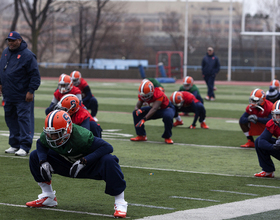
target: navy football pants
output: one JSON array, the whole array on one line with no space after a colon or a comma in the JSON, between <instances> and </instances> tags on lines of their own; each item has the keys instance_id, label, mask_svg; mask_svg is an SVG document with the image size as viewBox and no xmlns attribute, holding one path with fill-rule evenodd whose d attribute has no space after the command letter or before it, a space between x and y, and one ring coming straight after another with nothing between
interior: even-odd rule
<instances>
[{"instance_id":1,"label":"navy football pants","mask_svg":"<svg viewBox=\"0 0 280 220\"><path fill-rule=\"evenodd\" d=\"M124 191L126 187L126 183L124 179L124 176L118 163L120 161L115 155L107 154L102 157L95 163L86 165L79 173L76 178L82 178L100 180L104 180L106 183L105 193L114 196L118 195ZM65 159L53 150L49 150L47 160L50 163L54 170L54 173L66 177L70 177L69 173L71 167L73 163L72 163ZM31 152L29 160L29 164L31 172L36 182L44 182L44 180L40 174L40 170L39 159L37 153L37 149Z\"/></svg>"},{"instance_id":2,"label":"navy football pants","mask_svg":"<svg viewBox=\"0 0 280 220\"><path fill-rule=\"evenodd\" d=\"M171 107L169 107L165 109L160 109L155 112L155 113L149 120L162 118L162 120L164 124L164 132L162 136L162 138L169 138L172 136L173 118L175 114L175 108L172 104ZM147 106L149 107L142 107L141 109L143 113L138 116L136 116L136 111L133 111L134 126L135 125L139 122L139 121L145 117L151 108L151 107ZM136 133L137 135L144 136L146 135L145 127L144 124L140 127L135 127Z\"/></svg>"},{"instance_id":3,"label":"navy football pants","mask_svg":"<svg viewBox=\"0 0 280 220\"><path fill-rule=\"evenodd\" d=\"M90 108L91 112L91 114L94 118L95 117L98 111L98 104L97 99L93 96L88 100L83 100L83 103L89 111Z\"/></svg>"},{"instance_id":4,"label":"navy football pants","mask_svg":"<svg viewBox=\"0 0 280 220\"><path fill-rule=\"evenodd\" d=\"M27 154L30 150L32 145L34 133L34 101L30 102L23 101L21 102L13 102L5 101L4 109L5 113L5 120L10 132L9 141L9 145L12 147L17 148L21 148L27 152Z\"/></svg>"},{"instance_id":5,"label":"navy football pants","mask_svg":"<svg viewBox=\"0 0 280 220\"><path fill-rule=\"evenodd\" d=\"M267 172L271 172L275 171L275 167L273 162L271 158L271 156L272 156L278 160L280 160L280 151L274 150L267 150L260 148L259 143L259 136L255 141L255 150L256 150L259 162L259 164L262 168L262 170Z\"/></svg>"}]
</instances>

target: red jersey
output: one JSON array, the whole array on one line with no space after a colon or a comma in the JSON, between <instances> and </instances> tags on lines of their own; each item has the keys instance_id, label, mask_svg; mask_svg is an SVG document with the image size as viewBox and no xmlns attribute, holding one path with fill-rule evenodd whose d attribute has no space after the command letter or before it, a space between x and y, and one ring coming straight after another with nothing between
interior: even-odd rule
<instances>
[{"instance_id":1,"label":"red jersey","mask_svg":"<svg viewBox=\"0 0 280 220\"><path fill-rule=\"evenodd\" d=\"M156 101L160 101L162 102L160 106L161 109L163 109L167 108L169 104L169 100L167 96L166 96L164 92L163 92L157 87L154 88L154 93L152 97L147 101L148 100L143 100L139 94L138 95L139 100L143 102L147 102L150 106L150 104L155 102Z\"/></svg>"},{"instance_id":2,"label":"red jersey","mask_svg":"<svg viewBox=\"0 0 280 220\"><path fill-rule=\"evenodd\" d=\"M80 106L78 111L74 114L73 114L71 118L73 123L78 124L76 125L81 125L83 121L87 119L88 118L90 118L90 121L95 121L89 112L81 106Z\"/></svg>"},{"instance_id":3,"label":"red jersey","mask_svg":"<svg viewBox=\"0 0 280 220\"><path fill-rule=\"evenodd\" d=\"M272 118L271 120L270 120L266 123L266 127L269 132L274 136L277 138L280 136L280 127L275 124Z\"/></svg>"},{"instance_id":4,"label":"red jersey","mask_svg":"<svg viewBox=\"0 0 280 220\"><path fill-rule=\"evenodd\" d=\"M250 107L250 106L249 104L246 108L246 112L250 115L254 115L253 114L257 116L258 117L263 118L267 118L270 113L271 115L272 106L273 108L273 103L267 100L265 100L265 102L263 106L261 107L265 110L263 112L262 110L258 108L254 108Z\"/></svg>"},{"instance_id":5,"label":"red jersey","mask_svg":"<svg viewBox=\"0 0 280 220\"><path fill-rule=\"evenodd\" d=\"M84 89L86 86L88 86L88 83L86 82L87 81L82 78L80 78L80 83L77 87L81 90L82 93Z\"/></svg>"},{"instance_id":6,"label":"red jersey","mask_svg":"<svg viewBox=\"0 0 280 220\"><path fill-rule=\"evenodd\" d=\"M75 94L73 95L81 94L80 88L79 90L77 87L73 86L73 88L68 92L63 94L59 92L59 89L58 89L54 92L54 96L59 102L60 100L64 95L69 94Z\"/></svg>"},{"instance_id":7,"label":"red jersey","mask_svg":"<svg viewBox=\"0 0 280 220\"><path fill-rule=\"evenodd\" d=\"M183 95L183 99L184 101L183 106L189 106L192 102L196 103L200 102L199 100L195 98L195 97L192 93L185 91L181 91L181 92Z\"/></svg>"}]
</instances>

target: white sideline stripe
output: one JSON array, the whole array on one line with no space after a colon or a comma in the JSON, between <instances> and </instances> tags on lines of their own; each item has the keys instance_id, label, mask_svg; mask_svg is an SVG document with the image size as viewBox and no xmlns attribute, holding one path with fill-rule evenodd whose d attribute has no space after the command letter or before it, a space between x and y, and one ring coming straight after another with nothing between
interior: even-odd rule
<instances>
[{"instance_id":1,"label":"white sideline stripe","mask_svg":"<svg viewBox=\"0 0 280 220\"><path fill-rule=\"evenodd\" d=\"M242 150L256 150L253 148L244 148L228 146L222 146L204 145L190 144L180 143L175 143L172 145L188 146L200 147L215 148L233 149ZM166 145L167 144L163 141L161 142L153 141L144 141L145 143L149 143L162 144ZM130 139L126 139L110 138L102 138L105 139L113 140L126 141L130 141Z\"/></svg>"},{"instance_id":2,"label":"white sideline stripe","mask_svg":"<svg viewBox=\"0 0 280 220\"><path fill-rule=\"evenodd\" d=\"M193 200L205 201L216 202L221 202L218 200L205 199L199 198L186 197L176 196L170 196L170 198L184 199Z\"/></svg>"},{"instance_id":3,"label":"white sideline stripe","mask_svg":"<svg viewBox=\"0 0 280 220\"><path fill-rule=\"evenodd\" d=\"M96 213L85 212L77 211L67 210L52 208L42 207L44 208L35 208L37 209L41 209L53 211L57 211L62 212L69 213L84 214L96 216L110 217L114 218L114 216L113 215L109 215ZM16 207L28 208L28 207L24 205L20 205L5 203L0 203L0 205L2 205Z\"/></svg>"},{"instance_id":4,"label":"white sideline stripe","mask_svg":"<svg viewBox=\"0 0 280 220\"><path fill-rule=\"evenodd\" d=\"M120 165L121 167L137 169L155 170L162 171L176 172L187 173L201 174L210 175L224 176L237 177L244 177L248 178L248 177L252 178L256 178L253 176L237 175L226 174L214 173L203 172L191 171L183 170L167 169L157 168L145 167L129 166L124 165Z\"/></svg>"},{"instance_id":5,"label":"white sideline stripe","mask_svg":"<svg viewBox=\"0 0 280 220\"><path fill-rule=\"evenodd\" d=\"M258 196L258 194L245 193L232 191L217 190L209 190L211 191L218 192L222 192L236 194L245 195Z\"/></svg>"},{"instance_id":6,"label":"white sideline stripe","mask_svg":"<svg viewBox=\"0 0 280 220\"><path fill-rule=\"evenodd\" d=\"M198 174L211 175L223 176L234 177L244 177L248 178L248 177L252 178L256 178L254 176L236 175L227 174L215 173L204 172L192 171L183 170L169 169L158 168L146 167L131 166L125 165L120 165L120 167L130 168L135 169L154 170L161 171L173 172L188 173ZM0 157L3 157L17 159L29 159L29 157L12 156L4 155L0 155ZM275 178L273 179L277 179L279 178Z\"/></svg>"},{"instance_id":7,"label":"white sideline stripe","mask_svg":"<svg viewBox=\"0 0 280 220\"><path fill-rule=\"evenodd\" d=\"M187 146L212 148L221 148L228 149L245 150L256 150L253 148L243 148L228 146L223 146L205 145L189 144L181 143L175 143L172 145ZM106 134L110 135L121 136L125 136L129 137L134 136L134 135L118 133L107 133L105 132L101 134L105 136L106 136ZM105 137L102 139L113 140L126 141L130 141L130 139L125 139L115 138ZM167 144L163 141L161 142L155 141L144 141L148 143L162 144L166 145ZM41 136L40 135L39 133L35 133L34 139L38 140L37 139ZM0 130L0 133L9 133L8 131ZM113 130L108 129L108 131L115 132L113 131L117 131L117 129L111 129ZM0 135L7 136L9 135L2 134Z\"/></svg>"},{"instance_id":8,"label":"white sideline stripe","mask_svg":"<svg viewBox=\"0 0 280 220\"><path fill-rule=\"evenodd\" d=\"M247 186L261 187L270 188L275 188L279 189L280 187L275 186L261 185L247 184Z\"/></svg>"},{"instance_id":9,"label":"white sideline stripe","mask_svg":"<svg viewBox=\"0 0 280 220\"><path fill-rule=\"evenodd\" d=\"M138 204L132 203L128 203L128 205L135 206L145 207L150 208L162 209L169 210L174 210L174 208L164 207L156 206L148 205Z\"/></svg>"},{"instance_id":10,"label":"white sideline stripe","mask_svg":"<svg viewBox=\"0 0 280 220\"><path fill-rule=\"evenodd\" d=\"M266 212L274 210L279 210L279 205L280 195L274 195L272 196L262 197L235 202L217 205L204 208L193 209L175 212L167 214L161 215L151 216L139 219L137 220L187 220L185 219L192 220L206 220L204 219L219 220L230 219L239 217L252 215L254 214Z\"/></svg>"},{"instance_id":11,"label":"white sideline stripe","mask_svg":"<svg viewBox=\"0 0 280 220\"><path fill-rule=\"evenodd\" d=\"M240 122L237 120L227 120L226 123L235 123L235 124Z\"/></svg>"}]
</instances>

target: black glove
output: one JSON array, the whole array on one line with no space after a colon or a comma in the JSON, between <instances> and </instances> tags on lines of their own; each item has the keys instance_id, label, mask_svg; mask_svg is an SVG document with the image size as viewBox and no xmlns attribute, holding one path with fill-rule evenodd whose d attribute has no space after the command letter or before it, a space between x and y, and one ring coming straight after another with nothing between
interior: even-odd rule
<instances>
[{"instance_id":1,"label":"black glove","mask_svg":"<svg viewBox=\"0 0 280 220\"><path fill-rule=\"evenodd\" d=\"M79 172L85 167L87 162L86 159L83 158L79 160L74 163L70 169L70 177L76 178Z\"/></svg>"},{"instance_id":2,"label":"black glove","mask_svg":"<svg viewBox=\"0 0 280 220\"><path fill-rule=\"evenodd\" d=\"M47 182L51 181L52 177L52 173L54 173L54 171L52 167L49 163L50 162L45 161L41 161L40 164L40 173L44 180Z\"/></svg>"},{"instance_id":3,"label":"black glove","mask_svg":"<svg viewBox=\"0 0 280 220\"><path fill-rule=\"evenodd\" d=\"M257 123L258 117L255 115L249 115L248 117L248 121L253 122L255 125Z\"/></svg>"},{"instance_id":4,"label":"black glove","mask_svg":"<svg viewBox=\"0 0 280 220\"><path fill-rule=\"evenodd\" d=\"M280 139L277 139L274 145L273 144L273 148L276 150L279 150L280 152Z\"/></svg>"}]
</instances>

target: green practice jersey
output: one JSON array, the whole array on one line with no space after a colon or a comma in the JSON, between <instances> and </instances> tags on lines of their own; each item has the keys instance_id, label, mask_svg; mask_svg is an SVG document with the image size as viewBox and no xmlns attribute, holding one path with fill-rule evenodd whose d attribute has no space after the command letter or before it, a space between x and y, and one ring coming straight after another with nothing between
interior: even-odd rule
<instances>
[{"instance_id":1,"label":"green practice jersey","mask_svg":"<svg viewBox=\"0 0 280 220\"><path fill-rule=\"evenodd\" d=\"M94 139L92 132L84 128L73 123L72 126L72 132L70 137L68 141L63 145L57 148L54 148L49 145L46 139L45 134L43 131L40 136L40 140L44 146L56 152L71 162L74 162L79 159L91 153L90 148Z\"/></svg>"},{"instance_id":2,"label":"green practice jersey","mask_svg":"<svg viewBox=\"0 0 280 220\"><path fill-rule=\"evenodd\" d=\"M179 91L186 91L192 93L196 91L197 91L197 94L200 95L199 89L198 89L196 85L194 85L188 90L187 90L183 87L185 86L181 86L179 89Z\"/></svg>"},{"instance_id":3,"label":"green practice jersey","mask_svg":"<svg viewBox=\"0 0 280 220\"><path fill-rule=\"evenodd\" d=\"M153 78L146 78L153 83L154 87L162 87L163 89L163 87L159 81L157 79Z\"/></svg>"}]
</instances>

